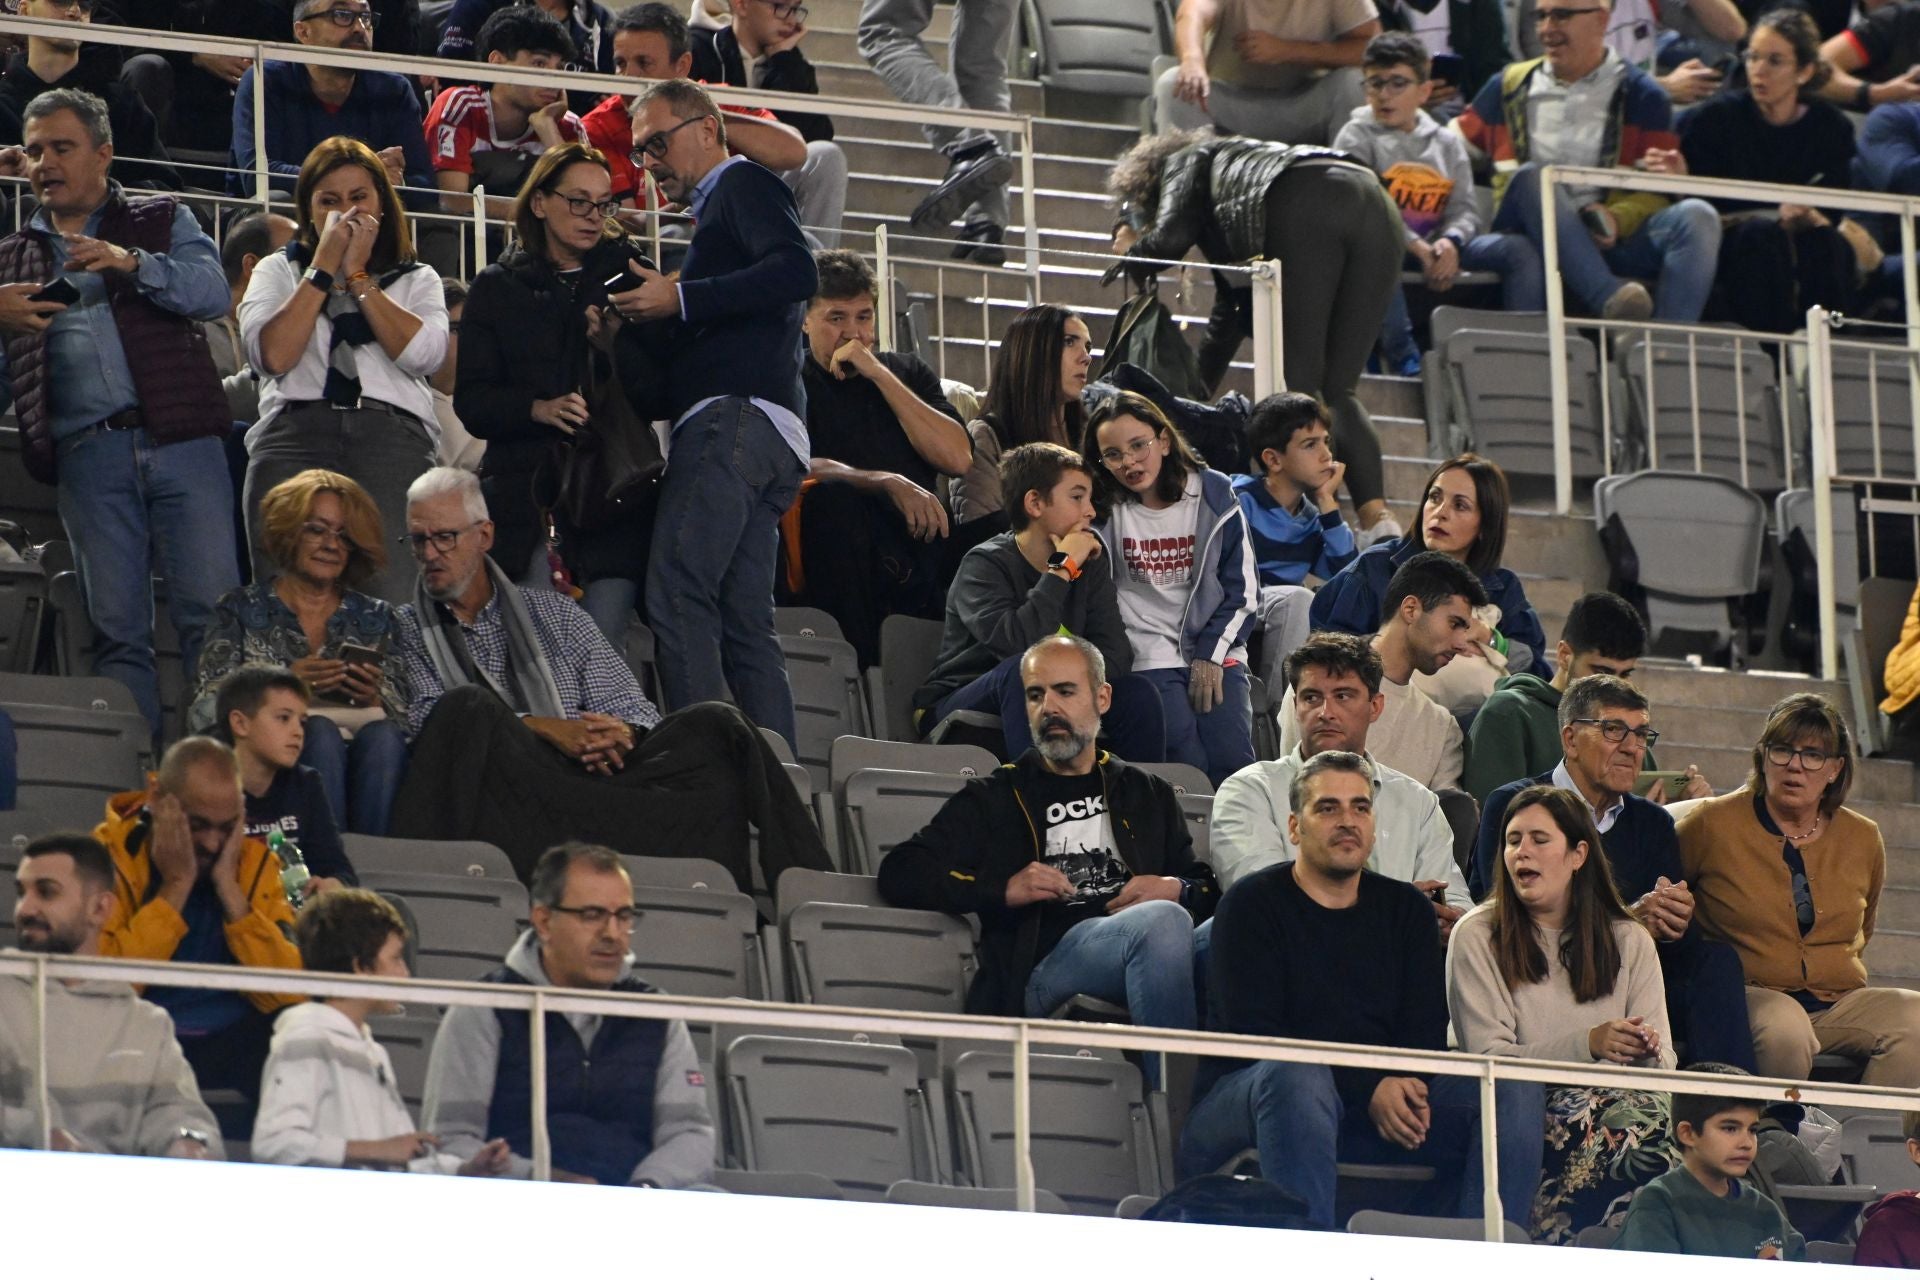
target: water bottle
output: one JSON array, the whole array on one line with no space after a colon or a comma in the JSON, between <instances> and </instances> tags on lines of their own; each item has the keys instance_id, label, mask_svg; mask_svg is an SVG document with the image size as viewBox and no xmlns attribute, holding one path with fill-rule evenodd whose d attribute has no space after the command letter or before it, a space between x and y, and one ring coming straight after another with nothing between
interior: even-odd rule
<instances>
[{"instance_id":1,"label":"water bottle","mask_svg":"<svg viewBox=\"0 0 1920 1280\"><path fill-rule=\"evenodd\" d=\"M304 904L306 886L312 877L297 843L286 838L283 832L276 830L268 835L266 843L270 851L278 857L282 865L281 882L288 900L296 911Z\"/></svg>"}]
</instances>

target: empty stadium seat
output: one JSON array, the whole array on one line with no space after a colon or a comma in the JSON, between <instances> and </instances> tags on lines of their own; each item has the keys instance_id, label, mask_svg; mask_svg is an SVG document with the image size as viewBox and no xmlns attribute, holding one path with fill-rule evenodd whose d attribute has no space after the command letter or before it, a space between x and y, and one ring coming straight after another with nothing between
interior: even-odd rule
<instances>
[{"instance_id":1,"label":"empty stadium seat","mask_svg":"<svg viewBox=\"0 0 1920 1280\"><path fill-rule=\"evenodd\" d=\"M517 882L517 874L504 851L489 843L477 841L416 840L342 833L343 848L356 871L484 878Z\"/></svg>"},{"instance_id":2,"label":"empty stadium seat","mask_svg":"<svg viewBox=\"0 0 1920 1280\"><path fill-rule=\"evenodd\" d=\"M634 885L733 892L737 888L731 873L719 863L703 858L649 857L634 855L621 855L621 862Z\"/></svg>"},{"instance_id":3,"label":"empty stadium seat","mask_svg":"<svg viewBox=\"0 0 1920 1280\"><path fill-rule=\"evenodd\" d=\"M814 791L827 791L830 787L829 762L833 740L845 734L867 735L867 725L862 683L855 652L848 642L824 636L780 636L795 705L797 737L795 756L812 774Z\"/></svg>"},{"instance_id":4,"label":"empty stadium seat","mask_svg":"<svg viewBox=\"0 0 1920 1280\"><path fill-rule=\"evenodd\" d=\"M630 939L634 975L669 993L697 997L765 999L767 994L767 977L758 930L758 917L752 898L731 889L730 877L727 888L671 888L648 884L634 884L634 900L639 912Z\"/></svg>"},{"instance_id":5,"label":"empty stadium seat","mask_svg":"<svg viewBox=\"0 0 1920 1280\"><path fill-rule=\"evenodd\" d=\"M787 636L845 640L844 632L837 620L830 614L818 608L798 606L780 606L775 609L776 634Z\"/></svg>"},{"instance_id":6,"label":"empty stadium seat","mask_svg":"<svg viewBox=\"0 0 1920 1280\"><path fill-rule=\"evenodd\" d=\"M983 748L962 744L940 744L889 741L844 734L832 744L829 760L830 785L835 797L842 795L846 781L859 770L870 768L956 774L968 777L984 777L1000 766L1001 760ZM1202 783L1206 782L1204 775L1199 775Z\"/></svg>"},{"instance_id":7,"label":"empty stadium seat","mask_svg":"<svg viewBox=\"0 0 1920 1280\"><path fill-rule=\"evenodd\" d=\"M1642 465L1660 471L1697 471L1722 477L1753 490L1773 494L1786 486L1792 454L1783 438L1784 416L1774 356L1757 341L1730 333L1649 339L1636 333L1620 343L1612 368L1614 405L1623 406Z\"/></svg>"},{"instance_id":8,"label":"empty stadium seat","mask_svg":"<svg viewBox=\"0 0 1920 1280\"><path fill-rule=\"evenodd\" d=\"M840 813L842 866L868 875L874 874L893 847L918 832L951 796L964 787L969 779L959 774L925 773L886 769L862 769L846 781Z\"/></svg>"},{"instance_id":9,"label":"empty stadium seat","mask_svg":"<svg viewBox=\"0 0 1920 1280\"><path fill-rule=\"evenodd\" d=\"M45 566L33 561L0 562L0 671L29 672L36 668L43 628L48 609L48 581Z\"/></svg>"},{"instance_id":10,"label":"empty stadium seat","mask_svg":"<svg viewBox=\"0 0 1920 1280\"><path fill-rule=\"evenodd\" d=\"M1157 1197L1139 1194L1124 1197L1115 1207L1114 1216L1119 1219L1138 1220L1157 1202Z\"/></svg>"},{"instance_id":11,"label":"empty stadium seat","mask_svg":"<svg viewBox=\"0 0 1920 1280\"><path fill-rule=\"evenodd\" d=\"M1818 570L1815 499L1811 489L1790 489L1776 496L1774 507L1775 528L1789 581L1775 585L1787 598L1775 600L1774 611L1785 615L1777 641L1783 655L1811 670L1819 649ZM1837 487L1829 494L1833 512L1835 598L1842 634L1853 629L1857 622L1861 588L1858 537L1853 494Z\"/></svg>"},{"instance_id":12,"label":"empty stadium seat","mask_svg":"<svg viewBox=\"0 0 1920 1280\"><path fill-rule=\"evenodd\" d=\"M1022 11L1027 36L1036 57L1035 78L1051 89L1140 100L1154 90L1149 70L1155 58L1167 53L1172 34L1165 29L1164 14L1155 0L1023 0Z\"/></svg>"},{"instance_id":13,"label":"empty stadium seat","mask_svg":"<svg viewBox=\"0 0 1920 1280\"><path fill-rule=\"evenodd\" d=\"M708 1178L710 1184L732 1194L814 1199L842 1200L846 1198L836 1183L821 1174L801 1171L779 1172L733 1169L715 1169Z\"/></svg>"},{"instance_id":14,"label":"empty stadium seat","mask_svg":"<svg viewBox=\"0 0 1920 1280\"><path fill-rule=\"evenodd\" d=\"M1837 475L1867 478L1916 479L1912 405L1915 353L1901 346L1875 349L1847 346L1834 349L1831 356L1833 433Z\"/></svg>"},{"instance_id":15,"label":"empty stadium seat","mask_svg":"<svg viewBox=\"0 0 1920 1280\"><path fill-rule=\"evenodd\" d=\"M1528 475L1554 474L1553 434L1542 426L1552 421L1551 350L1542 317L1529 313L1502 314L1443 307L1433 313L1433 347L1425 362L1429 409L1441 457L1469 449L1497 459L1508 473ZM1571 332L1567 338L1572 472L1577 479L1593 479L1607 472L1609 448L1604 429L1597 352L1591 340Z\"/></svg>"},{"instance_id":16,"label":"empty stadium seat","mask_svg":"<svg viewBox=\"0 0 1920 1280\"><path fill-rule=\"evenodd\" d=\"M1757 590L1767 519L1765 503L1747 487L1715 475L1647 471L1601 479L1593 490L1595 518L1602 529L1617 521L1616 536L1626 541L1608 548L1616 580L1629 591L1643 592L1651 640L1657 643L1661 632L1676 629L1713 633L1717 646L1738 645L1730 603Z\"/></svg>"},{"instance_id":17,"label":"empty stadium seat","mask_svg":"<svg viewBox=\"0 0 1920 1280\"><path fill-rule=\"evenodd\" d=\"M656 641L653 631L637 618L630 619L624 647L624 655L631 670L649 699L662 711L666 710L661 692L656 663Z\"/></svg>"},{"instance_id":18,"label":"empty stadium seat","mask_svg":"<svg viewBox=\"0 0 1920 1280\"><path fill-rule=\"evenodd\" d=\"M437 980L470 981L501 965L528 913L527 891L517 880L425 873L361 869L362 886L403 900L419 926L415 965L416 976Z\"/></svg>"},{"instance_id":19,"label":"empty stadium seat","mask_svg":"<svg viewBox=\"0 0 1920 1280\"><path fill-rule=\"evenodd\" d=\"M1612 1249L1620 1233L1619 1228L1605 1225L1594 1225L1581 1230L1575 1238L1575 1246L1581 1248Z\"/></svg>"},{"instance_id":20,"label":"empty stadium seat","mask_svg":"<svg viewBox=\"0 0 1920 1280\"><path fill-rule=\"evenodd\" d=\"M133 713L28 704L7 704L6 709L13 721L18 743L18 804L41 813L53 826L90 830L105 817L105 803L114 793L142 788L152 763L150 730L144 718Z\"/></svg>"},{"instance_id":21,"label":"empty stadium seat","mask_svg":"<svg viewBox=\"0 0 1920 1280\"><path fill-rule=\"evenodd\" d=\"M867 691L876 730L895 742L912 742L920 739L913 722L913 694L925 681L939 655L944 627L940 622L895 614L883 620L880 632L881 666L866 673Z\"/></svg>"},{"instance_id":22,"label":"empty stadium seat","mask_svg":"<svg viewBox=\"0 0 1920 1280\"><path fill-rule=\"evenodd\" d=\"M119 681L105 677L72 675L43 675L0 672L0 704L25 703L137 714L138 709L131 691Z\"/></svg>"},{"instance_id":23,"label":"empty stadium seat","mask_svg":"<svg viewBox=\"0 0 1920 1280\"><path fill-rule=\"evenodd\" d=\"M1012 1188L979 1188L902 1180L888 1187L886 1203L981 1210L1012 1211L1017 1209L1017 1191ZM1044 1188L1035 1187L1035 1212L1068 1214L1073 1211L1058 1195Z\"/></svg>"},{"instance_id":24,"label":"empty stadium seat","mask_svg":"<svg viewBox=\"0 0 1920 1280\"><path fill-rule=\"evenodd\" d=\"M1821 1240L1809 1240L1805 1247L1805 1263L1814 1264L1851 1265L1855 1254L1855 1244Z\"/></svg>"},{"instance_id":25,"label":"empty stadium seat","mask_svg":"<svg viewBox=\"0 0 1920 1280\"><path fill-rule=\"evenodd\" d=\"M854 903L809 901L782 908L780 929L791 998L802 1003L960 1013L976 970L973 932L965 921L942 913Z\"/></svg>"},{"instance_id":26,"label":"empty stadium seat","mask_svg":"<svg viewBox=\"0 0 1920 1280\"><path fill-rule=\"evenodd\" d=\"M410 1014L376 1015L368 1019L367 1028L377 1042L386 1048L392 1062L396 1082L403 1100L416 1118L420 1115L431 1049L440 1023L440 1017Z\"/></svg>"},{"instance_id":27,"label":"empty stadium seat","mask_svg":"<svg viewBox=\"0 0 1920 1280\"><path fill-rule=\"evenodd\" d=\"M1348 1220L1346 1228L1348 1233L1417 1238L1478 1241L1484 1240L1484 1227L1481 1219L1420 1216L1369 1209L1356 1212ZM1503 1241L1509 1244L1529 1244L1531 1239L1525 1228L1511 1221L1504 1221L1503 1226Z\"/></svg>"},{"instance_id":28,"label":"empty stadium seat","mask_svg":"<svg viewBox=\"0 0 1920 1280\"><path fill-rule=\"evenodd\" d=\"M796 762L792 746L782 734L775 730L765 727L759 727L758 731L778 760L784 764L792 764Z\"/></svg>"},{"instance_id":29,"label":"empty stadium seat","mask_svg":"<svg viewBox=\"0 0 1920 1280\"><path fill-rule=\"evenodd\" d=\"M1841 1124L1842 1161L1849 1181L1860 1184L1875 1185L1884 1193L1920 1187L1920 1169L1908 1155L1900 1116L1893 1114L1865 1114L1848 1117Z\"/></svg>"},{"instance_id":30,"label":"empty stadium seat","mask_svg":"<svg viewBox=\"0 0 1920 1280\"><path fill-rule=\"evenodd\" d=\"M1173 786L1177 794L1192 794L1212 797L1213 786L1203 771L1193 766L1177 762L1127 762L1133 767L1161 778Z\"/></svg>"}]
</instances>

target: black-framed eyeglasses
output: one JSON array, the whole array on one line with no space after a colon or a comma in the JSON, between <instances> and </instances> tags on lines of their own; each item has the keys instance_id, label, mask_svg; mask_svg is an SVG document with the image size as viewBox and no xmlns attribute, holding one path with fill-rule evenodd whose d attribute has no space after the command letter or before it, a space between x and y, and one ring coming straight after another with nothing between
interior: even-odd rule
<instances>
[{"instance_id":1,"label":"black-framed eyeglasses","mask_svg":"<svg viewBox=\"0 0 1920 1280\"><path fill-rule=\"evenodd\" d=\"M1370 76L1363 81L1363 86L1369 93L1398 94L1418 83L1413 77L1396 76Z\"/></svg>"},{"instance_id":2,"label":"black-framed eyeglasses","mask_svg":"<svg viewBox=\"0 0 1920 1280\"><path fill-rule=\"evenodd\" d=\"M1797 748L1781 743L1768 743L1763 750L1768 763L1776 767L1786 768L1797 758L1805 770L1812 772L1822 769L1834 758L1833 754L1820 748L1804 747Z\"/></svg>"},{"instance_id":3,"label":"black-framed eyeglasses","mask_svg":"<svg viewBox=\"0 0 1920 1280\"><path fill-rule=\"evenodd\" d=\"M76 11L84 16L90 16L95 12L98 0L51 0L52 8ZM11 0L4 7L5 11L18 13L23 9L25 0Z\"/></svg>"},{"instance_id":4,"label":"black-framed eyeglasses","mask_svg":"<svg viewBox=\"0 0 1920 1280\"><path fill-rule=\"evenodd\" d=\"M621 207L617 200L595 201L588 198L571 196L546 188L543 193L554 199L564 202L571 213L578 217L587 217L597 212L602 219L609 219L615 216Z\"/></svg>"},{"instance_id":5,"label":"black-framed eyeglasses","mask_svg":"<svg viewBox=\"0 0 1920 1280\"><path fill-rule=\"evenodd\" d=\"M1649 726L1631 726L1617 719L1576 718L1570 723L1595 725L1605 740L1612 743L1623 743L1630 734L1639 740L1643 747L1652 748L1660 738L1660 733Z\"/></svg>"},{"instance_id":6,"label":"black-framed eyeglasses","mask_svg":"<svg viewBox=\"0 0 1920 1280\"><path fill-rule=\"evenodd\" d=\"M777 0L765 0L774 16L784 22L798 22L804 24L810 11L801 3L781 3Z\"/></svg>"},{"instance_id":7,"label":"black-framed eyeglasses","mask_svg":"<svg viewBox=\"0 0 1920 1280\"><path fill-rule=\"evenodd\" d=\"M313 21L323 17L330 19L334 25L343 28L350 28L358 24L364 24L371 30L377 30L380 19L378 14L368 9L354 9L343 5L309 12L302 17L301 21Z\"/></svg>"},{"instance_id":8,"label":"black-framed eyeglasses","mask_svg":"<svg viewBox=\"0 0 1920 1280\"><path fill-rule=\"evenodd\" d=\"M463 534L478 526L483 521L476 521L457 529L431 531L424 533L408 533L400 536L397 541L408 546L415 559L424 559L428 546L443 554L450 552L456 545Z\"/></svg>"},{"instance_id":9,"label":"black-framed eyeglasses","mask_svg":"<svg viewBox=\"0 0 1920 1280\"><path fill-rule=\"evenodd\" d=\"M1576 17L1586 14L1605 11L1601 5L1575 8L1566 7L1542 8L1535 10L1534 20L1537 24L1564 25Z\"/></svg>"},{"instance_id":10,"label":"black-framed eyeglasses","mask_svg":"<svg viewBox=\"0 0 1920 1280\"><path fill-rule=\"evenodd\" d=\"M643 167L647 156L657 160L665 158L669 145L668 139L677 132L710 118L706 116L696 116L650 136L645 142L639 144L630 152L629 159L637 167Z\"/></svg>"},{"instance_id":11,"label":"black-framed eyeglasses","mask_svg":"<svg viewBox=\"0 0 1920 1280\"><path fill-rule=\"evenodd\" d=\"M612 910L599 906L575 907L556 905L549 909L575 917L590 929L601 929L611 919L623 931L631 930L640 913L636 907L628 906Z\"/></svg>"}]
</instances>

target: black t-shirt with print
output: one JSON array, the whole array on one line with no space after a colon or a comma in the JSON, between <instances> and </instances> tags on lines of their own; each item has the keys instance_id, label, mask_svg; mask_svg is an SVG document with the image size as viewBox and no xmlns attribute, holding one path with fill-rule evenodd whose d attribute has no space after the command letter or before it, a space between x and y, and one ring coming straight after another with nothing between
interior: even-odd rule
<instances>
[{"instance_id":1,"label":"black t-shirt with print","mask_svg":"<svg viewBox=\"0 0 1920 1280\"><path fill-rule=\"evenodd\" d=\"M1095 770L1080 776L1058 775L1042 771L1035 776L1027 797L1034 810L1031 816L1039 831L1042 849L1041 861L1063 872L1076 888L1074 899L1044 905L1037 955L1044 957L1075 924L1104 915L1107 903L1120 892L1132 874L1116 850L1102 775Z\"/></svg>"}]
</instances>

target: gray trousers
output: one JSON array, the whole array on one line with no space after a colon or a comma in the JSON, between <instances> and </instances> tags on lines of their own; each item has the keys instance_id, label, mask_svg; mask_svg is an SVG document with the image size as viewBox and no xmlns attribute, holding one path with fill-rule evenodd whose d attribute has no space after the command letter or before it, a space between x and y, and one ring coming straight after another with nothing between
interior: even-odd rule
<instances>
[{"instance_id":1,"label":"gray trousers","mask_svg":"<svg viewBox=\"0 0 1920 1280\"><path fill-rule=\"evenodd\" d=\"M1283 143L1329 145L1352 114L1365 101L1359 68L1335 68L1292 93L1240 88L1218 80L1211 81L1207 111L1173 96L1178 67L1165 71L1155 85L1156 128L1161 132L1218 126L1229 133Z\"/></svg>"},{"instance_id":2,"label":"gray trousers","mask_svg":"<svg viewBox=\"0 0 1920 1280\"><path fill-rule=\"evenodd\" d=\"M920 37L932 18L934 0L863 0L858 21L857 48L898 100L924 106L1009 112L1012 104L1005 70L1017 9L1016 0L956 0L949 49L950 71L942 69L931 57ZM982 131L928 123L922 129L931 146L948 152L986 136ZM1003 186L981 199L967 214L967 219L984 218L1004 227L1008 222L1007 191Z\"/></svg>"},{"instance_id":3,"label":"gray trousers","mask_svg":"<svg viewBox=\"0 0 1920 1280\"><path fill-rule=\"evenodd\" d=\"M839 246L847 196L848 166L844 151L833 141L807 142L807 159L802 167L782 172L780 176L793 193L802 223L817 248L832 249Z\"/></svg>"}]
</instances>

